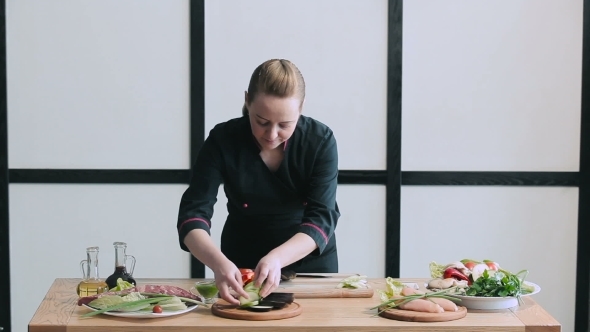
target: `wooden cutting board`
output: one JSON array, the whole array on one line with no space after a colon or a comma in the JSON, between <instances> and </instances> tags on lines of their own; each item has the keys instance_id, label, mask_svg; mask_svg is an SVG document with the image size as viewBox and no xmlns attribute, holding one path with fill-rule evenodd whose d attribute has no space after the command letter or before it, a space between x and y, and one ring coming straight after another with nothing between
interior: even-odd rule
<instances>
[{"instance_id":1,"label":"wooden cutting board","mask_svg":"<svg viewBox=\"0 0 590 332\"><path fill-rule=\"evenodd\" d=\"M295 299L302 298L368 298L372 297L374 293L374 289L370 288L364 289L357 289L337 288L337 286L341 280L355 274L326 274L324 275L329 277L322 278L316 277L317 278L298 277L289 281L282 281L279 286L274 292L283 292L294 293Z\"/></svg>"},{"instance_id":2,"label":"wooden cutting board","mask_svg":"<svg viewBox=\"0 0 590 332\"><path fill-rule=\"evenodd\" d=\"M412 311L408 310L396 309L390 309L380 312L379 315L385 318L404 321L417 322L439 322L450 321L460 319L466 316L467 312L466 307L458 306L458 311L454 312L448 311L441 313L432 313Z\"/></svg>"},{"instance_id":3,"label":"wooden cutting board","mask_svg":"<svg viewBox=\"0 0 590 332\"><path fill-rule=\"evenodd\" d=\"M298 303L294 302L281 309L276 309L266 312L256 312L245 309L241 309L236 305L229 304L222 300L220 300L211 306L211 310L214 315L225 318L243 320L261 321L270 320L277 320L289 318L297 316L301 314L302 310L301 306Z\"/></svg>"}]
</instances>

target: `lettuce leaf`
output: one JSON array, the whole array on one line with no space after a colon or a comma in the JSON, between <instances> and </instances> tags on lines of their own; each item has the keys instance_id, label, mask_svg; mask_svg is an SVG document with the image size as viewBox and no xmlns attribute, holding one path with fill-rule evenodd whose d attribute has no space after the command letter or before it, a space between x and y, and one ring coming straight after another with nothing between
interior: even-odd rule
<instances>
[{"instance_id":1,"label":"lettuce leaf","mask_svg":"<svg viewBox=\"0 0 590 332\"><path fill-rule=\"evenodd\" d=\"M168 311L174 311L183 310L187 308L186 304L179 299L178 297L172 297L172 298L159 302L158 304L163 310Z\"/></svg>"},{"instance_id":2,"label":"lettuce leaf","mask_svg":"<svg viewBox=\"0 0 590 332\"><path fill-rule=\"evenodd\" d=\"M96 299L87 304L90 305L88 306L98 309L103 309L116 305L117 305L122 303L126 301L120 296L116 295L109 295L107 296L103 296Z\"/></svg>"},{"instance_id":3,"label":"lettuce leaf","mask_svg":"<svg viewBox=\"0 0 590 332\"><path fill-rule=\"evenodd\" d=\"M431 278L435 279L443 277L445 269L446 269L446 265L440 265L433 261L429 265L430 270Z\"/></svg>"},{"instance_id":4,"label":"lettuce leaf","mask_svg":"<svg viewBox=\"0 0 590 332\"><path fill-rule=\"evenodd\" d=\"M367 282L366 278L368 277L364 275L361 276L355 275L346 278L342 280L341 281L337 286L337 288L349 288L353 289L364 288L368 288Z\"/></svg>"},{"instance_id":5,"label":"lettuce leaf","mask_svg":"<svg viewBox=\"0 0 590 332\"><path fill-rule=\"evenodd\" d=\"M122 290L135 287L134 285L128 282L123 280L122 278L119 278L118 277L116 286L109 290L112 291L122 291Z\"/></svg>"},{"instance_id":6,"label":"lettuce leaf","mask_svg":"<svg viewBox=\"0 0 590 332\"><path fill-rule=\"evenodd\" d=\"M140 294L142 293L136 292L132 292L124 296L122 296L123 301L126 302L131 302L144 299L147 297Z\"/></svg>"},{"instance_id":7,"label":"lettuce leaf","mask_svg":"<svg viewBox=\"0 0 590 332\"><path fill-rule=\"evenodd\" d=\"M397 281L391 277L387 277L386 280L386 289L384 292L383 290L379 290L379 294L381 302L386 302L390 300L393 296L397 296L401 295L401 291L406 286L401 282Z\"/></svg>"},{"instance_id":8,"label":"lettuce leaf","mask_svg":"<svg viewBox=\"0 0 590 332\"><path fill-rule=\"evenodd\" d=\"M99 309L105 309L126 302L133 302L147 298L138 292L133 292L123 296L115 295L111 295L103 296L92 301L88 305L94 308ZM139 310L146 307L150 305L148 302L144 307L143 304L139 306L132 306L123 308L118 311L134 311Z\"/></svg>"}]
</instances>

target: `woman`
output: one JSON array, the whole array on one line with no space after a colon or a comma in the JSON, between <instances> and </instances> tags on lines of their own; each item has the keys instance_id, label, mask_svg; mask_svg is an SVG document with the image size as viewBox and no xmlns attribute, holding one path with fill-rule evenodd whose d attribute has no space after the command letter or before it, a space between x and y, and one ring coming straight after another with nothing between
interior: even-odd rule
<instances>
[{"instance_id":1,"label":"woman","mask_svg":"<svg viewBox=\"0 0 590 332\"><path fill-rule=\"evenodd\" d=\"M305 82L298 68L287 59L265 61L253 71L245 98L243 116L217 125L211 131L200 151L194 166L190 185L182 197L177 225L181 249L191 252L198 259L213 270L220 297L231 303L239 304L230 294L229 287L245 298L239 268L255 269L256 286L261 286L260 295L264 297L276 289L280 281L282 268L300 272L338 272L336 241L334 233L340 213L336 201L336 193L338 169L337 146L333 133L326 125L301 114L305 96ZM219 186L222 182L228 199L227 208L229 214L222 232L220 249L215 246L210 237L211 218Z\"/></svg>"}]
</instances>

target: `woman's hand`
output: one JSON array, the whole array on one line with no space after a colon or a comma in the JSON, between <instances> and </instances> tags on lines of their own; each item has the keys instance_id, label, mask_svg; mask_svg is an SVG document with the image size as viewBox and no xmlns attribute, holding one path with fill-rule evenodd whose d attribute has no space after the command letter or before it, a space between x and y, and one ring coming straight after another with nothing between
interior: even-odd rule
<instances>
[{"instance_id":1,"label":"woman's hand","mask_svg":"<svg viewBox=\"0 0 590 332\"><path fill-rule=\"evenodd\" d=\"M247 298L250 296L243 290L241 271L228 259L218 263L213 270L214 271L216 284L219 290L219 296L226 301L232 304L240 304L239 300L233 297L230 292L230 288L234 290L238 295Z\"/></svg>"},{"instance_id":2,"label":"woman's hand","mask_svg":"<svg viewBox=\"0 0 590 332\"><path fill-rule=\"evenodd\" d=\"M259 292L260 296L264 298L277 288L279 284L281 276L281 262L278 256L271 252L260 260L255 270L254 281L255 279L255 286L260 287L263 285Z\"/></svg>"}]
</instances>

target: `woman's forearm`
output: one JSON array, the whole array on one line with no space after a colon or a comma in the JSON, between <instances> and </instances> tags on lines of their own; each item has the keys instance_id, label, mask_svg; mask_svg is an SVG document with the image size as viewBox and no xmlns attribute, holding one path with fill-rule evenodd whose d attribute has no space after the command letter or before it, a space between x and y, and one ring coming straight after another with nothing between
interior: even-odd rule
<instances>
[{"instance_id":1,"label":"woman's forearm","mask_svg":"<svg viewBox=\"0 0 590 332\"><path fill-rule=\"evenodd\" d=\"M188 233L184 239L185 244L191 252L191 254L204 264L213 269L220 262L227 259L220 249L216 247L208 233L202 229L194 229Z\"/></svg>"},{"instance_id":2,"label":"woman's forearm","mask_svg":"<svg viewBox=\"0 0 590 332\"><path fill-rule=\"evenodd\" d=\"M317 248L317 244L309 235L302 233L297 233L291 238L287 241L278 247L273 250L268 254L279 258L282 267L287 266L305 257Z\"/></svg>"}]
</instances>

